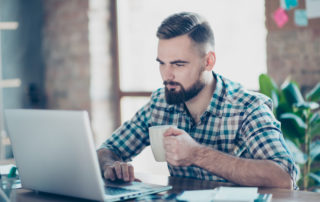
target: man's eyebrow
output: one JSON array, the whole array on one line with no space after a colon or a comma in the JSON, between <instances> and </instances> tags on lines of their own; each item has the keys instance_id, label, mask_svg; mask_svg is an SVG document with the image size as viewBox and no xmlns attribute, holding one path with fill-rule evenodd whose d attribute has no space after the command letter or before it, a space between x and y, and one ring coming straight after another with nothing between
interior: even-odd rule
<instances>
[{"instance_id":1,"label":"man's eyebrow","mask_svg":"<svg viewBox=\"0 0 320 202\"><path fill-rule=\"evenodd\" d=\"M158 58L156 58L156 61L160 63L165 63L162 61Z\"/></svg>"},{"instance_id":2,"label":"man's eyebrow","mask_svg":"<svg viewBox=\"0 0 320 202\"><path fill-rule=\"evenodd\" d=\"M186 64L190 63L188 61L180 60L176 60L169 63L171 64L175 64L179 63L182 64L180 63ZM158 58L156 58L156 62L157 61L160 63L164 64L165 63Z\"/></svg>"},{"instance_id":3,"label":"man's eyebrow","mask_svg":"<svg viewBox=\"0 0 320 202\"><path fill-rule=\"evenodd\" d=\"M181 63L188 64L189 62L188 61L180 60L176 60L171 62L170 63L170 64L174 64Z\"/></svg>"}]
</instances>

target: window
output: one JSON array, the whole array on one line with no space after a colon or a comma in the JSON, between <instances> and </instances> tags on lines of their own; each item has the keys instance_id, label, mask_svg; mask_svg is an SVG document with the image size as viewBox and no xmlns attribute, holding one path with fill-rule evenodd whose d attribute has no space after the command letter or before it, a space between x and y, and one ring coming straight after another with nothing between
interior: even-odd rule
<instances>
[{"instance_id":1,"label":"window","mask_svg":"<svg viewBox=\"0 0 320 202\"><path fill-rule=\"evenodd\" d=\"M121 121L123 122L133 116L136 111L146 103L151 92L163 86L161 79L157 62L155 61L157 54L157 44L156 31L162 20L173 13L184 11L189 11L196 12L204 16L208 20L212 27L215 35L217 62L214 71L221 74L230 79L241 83L247 88L254 90L258 90L258 77L260 73L266 72L266 43L265 12L264 1L248 0L199 0L195 1L175 0L118 0L117 3L119 63L119 79L121 106Z\"/></svg>"}]
</instances>

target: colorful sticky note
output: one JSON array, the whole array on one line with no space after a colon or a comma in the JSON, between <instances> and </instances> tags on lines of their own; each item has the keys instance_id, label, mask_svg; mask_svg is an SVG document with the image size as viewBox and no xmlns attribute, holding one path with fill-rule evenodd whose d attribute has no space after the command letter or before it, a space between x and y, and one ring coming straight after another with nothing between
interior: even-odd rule
<instances>
[{"instance_id":1,"label":"colorful sticky note","mask_svg":"<svg viewBox=\"0 0 320 202\"><path fill-rule=\"evenodd\" d=\"M296 9L294 13L294 20L296 25L301 26L307 26L308 24L308 20L306 10L302 9Z\"/></svg>"},{"instance_id":2,"label":"colorful sticky note","mask_svg":"<svg viewBox=\"0 0 320 202\"><path fill-rule=\"evenodd\" d=\"M287 7L285 0L280 0L280 7L286 10L288 10Z\"/></svg>"},{"instance_id":3,"label":"colorful sticky note","mask_svg":"<svg viewBox=\"0 0 320 202\"><path fill-rule=\"evenodd\" d=\"M278 8L273 14L273 18L279 28L283 27L287 22L288 20L288 16L283 8Z\"/></svg>"},{"instance_id":4,"label":"colorful sticky note","mask_svg":"<svg viewBox=\"0 0 320 202\"><path fill-rule=\"evenodd\" d=\"M280 4L282 9L288 10L292 9L298 6L298 0L281 0Z\"/></svg>"}]
</instances>

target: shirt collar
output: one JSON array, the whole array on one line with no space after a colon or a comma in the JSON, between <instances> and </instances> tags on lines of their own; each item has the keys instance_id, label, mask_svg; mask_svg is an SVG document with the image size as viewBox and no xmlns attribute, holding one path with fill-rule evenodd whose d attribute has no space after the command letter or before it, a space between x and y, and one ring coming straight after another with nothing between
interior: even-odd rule
<instances>
[{"instance_id":1,"label":"shirt collar","mask_svg":"<svg viewBox=\"0 0 320 202\"><path fill-rule=\"evenodd\" d=\"M224 81L221 76L213 72L212 72L215 79L216 85L214 92L211 99L210 103L205 112L205 113L209 113L215 116L220 117L221 117L223 113L224 105L226 97L226 86Z\"/></svg>"},{"instance_id":2,"label":"shirt collar","mask_svg":"<svg viewBox=\"0 0 320 202\"><path fill-rule=\"evenodd\" d=\"M203 115L210 114L211 114L215 116L220 117L222 116L226 91L226 87L224 82L220 75L215 74L217 73L212 72L214 79L215 77L216 86L209 105L204 113L206 113ZM179 112L185 114L187 114L188 113L186 109L186 107L184 103L180 103L182 104L174 104L170 105L165 109L168 111L172 111Z\"/></svg>"},{"instance_id":3,"label":"shirt collar","mask_svg":"<svg viewBox=\"0 0 320 202\"><path fill-rule=\"evenodd\" d=\"M169 112L173 112L173 111L181 113L187 113L186 109L185 108L185 104L183 103L179 103L181 104L172 104L168 106L165 110Z\"/></svg>"}]
</instances>

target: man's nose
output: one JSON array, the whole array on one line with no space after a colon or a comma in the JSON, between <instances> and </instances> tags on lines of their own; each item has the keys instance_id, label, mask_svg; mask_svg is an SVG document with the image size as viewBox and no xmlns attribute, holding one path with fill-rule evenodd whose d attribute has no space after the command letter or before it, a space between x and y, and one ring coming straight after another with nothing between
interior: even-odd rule
<instances>
[{"instance_id":1,"label":"man's nose","mask_svg":"<svg viewBox=\"0 0 320 202\"><path fill-rule=\"evenodd\" d=\"M169 66L171 65L167 65L164 69L164 80L174 80L174 74L173 69Z\"/></svg>"}]
</instances>

